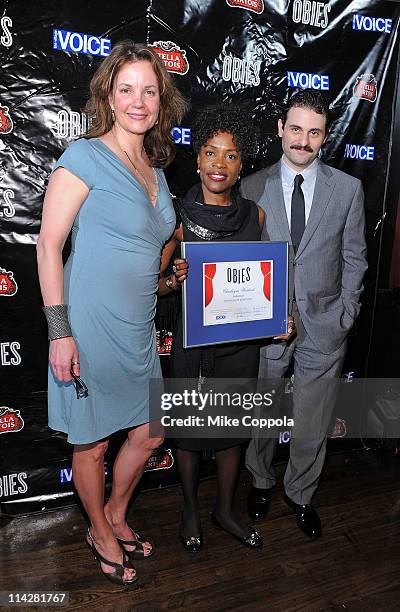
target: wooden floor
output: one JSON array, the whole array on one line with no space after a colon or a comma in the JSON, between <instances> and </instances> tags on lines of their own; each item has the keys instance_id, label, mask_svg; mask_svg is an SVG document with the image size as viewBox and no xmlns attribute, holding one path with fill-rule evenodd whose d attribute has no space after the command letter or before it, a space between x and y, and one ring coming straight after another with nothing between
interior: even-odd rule
<instances>
[{"instance_id":1,"label":"wooden floor","mask_svg":"<svg viewBox=\"0 0 400 612\"><path fill-rule=\"evenodd\" d=\"M265 541L264 548L258 551L248 550L235 540L211 526L209 518L215 487L215 479L202 482L200 491L205 547L200 553L191 555L185 552L177 540L177 534L181 500L179 487L146 492L140 495L130 513L130 523L156 541L157 553L153 559L137 563L141 586L135 591L122 591L104 579L83 540L86 525L77 508L2 522L0 533L0 590L68 591L71 595L68 610L92 610L101 612L178 610L194 612L206 610L297 611L331 610L376 611L400 611L400 459L384 460L374 452L359 451L330 456L315 503L322 519L323 538L312 543L297 529L293 516L283 500L281 484L274 493L270 515L257 526ZM250 483L249 474L242 472L237 497L238 508L245 517L245 500Z\"/></svg>"}]
</instances>

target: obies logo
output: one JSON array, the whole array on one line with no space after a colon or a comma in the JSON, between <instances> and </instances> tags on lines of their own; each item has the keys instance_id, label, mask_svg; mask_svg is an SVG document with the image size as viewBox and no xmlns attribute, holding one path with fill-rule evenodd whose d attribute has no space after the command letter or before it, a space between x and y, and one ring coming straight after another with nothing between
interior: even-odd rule
<instances>
[{"instance_id":1,"label":"obies logo","mask_svg":"<svg viewBox=\"0 0 400 612\"><path fill-rule=\"evenodd\" d=\"M86 134L92 123L92 118L85 114L73 111L62 110L58 112L57 121L54 132L57 137L62 138L76 138Z\"/></svg>"},{"instance_id":2,"label":"obies logo","mask_svg":"<svg viewBox=\"0 0 400 612\"><path fill-rule=\"evenodd\" d=\"M7 106L0 105L0 135L5 134L10 134L13 129L13 122L11 117L9 113L9 110Z\"/></svg>"},{"instance_id":3,"label":"obies logo","mask_svg":"<svg viewBox=\"0 0 400 612\"><path fill-rule=\"evenodd\" d=\"M26 472L21 472L19 473L15 473L3 475L0 475L0 497L7 497L26 493L28 490L27 479L28 477Z\"/></svg>"},{"instance_id":4,"label":"obies logo","mask_svg":"<svg viewBox=\"0 0 400 612\"><path fill-rule=\"evenodd\" d=\"M240 8L254 12L260 15L264 10L264 0L225 0L229 7Z\"/></svg>"},{"instance_id":5,"label":"obies logo","mask_svg":"<svg viewBox=\"0 0 400 612\"><path fill-rule=\"evenodd\" d=\"M356 82L353 89L353 96L366 100L370 102L375 102L377 97L377 82L373 74L363 74L357 77Z\"/></svg>"},{"instance_id":6,"label":"obies logo","mask_svg":"<svg viewBox=\"0 0 400 612\"><path fill-rule=\"evenodd\" d=\"M13 42L13 38L11 30L13 24L11 18L5 15L0 18L0 34L1 32L0 41L1 45L6 47L10 47Z\"/></svg>"},{"instance_id":7,"label":"obies logo","mask_svg":"<svg viewBox=\"0 0 400 612\"><path fill-rule=\"evenodd\" d=\"M7 433L18 432L22 430L24 426L24 421L21 415L19 410L15 410L5 406L0 407L0 435Z\"/></svg>"},{"instance_id":8,"label":"obies logo","mask_svg":"<svg viewBox=\"0 0 400 612\"><path fill-rule=\"evenodd\" d=\"M16 294L18 287L13 275L13 271L8 271L0 267L0 296L10 297Z\"/></svg>"},{"instance_id":9,"label":"obies logo","mask_svg":"<svg viewBox=\"0 0 400 612\"><path fill-rule=\"evenodd\" d=\"M182 49L174 43L170 41L157 41L150 45L163 61L166 68L169 72L181 75L185 75L189 69L189 64L186 55L186 51Z\"/></svg>"},{"instance_id":10,"label":"obies logo","mask_svg":"<svg viewBox=\"0 0 400 612\"><path fill-rule=\"evenodd\" d=\"M148 460L145 469L146 472L151 471L169 469L174 465L174 459L172 453L170 449L156 448L153 453Z\"/></svg>"},{"instance_id":11,"label":"obies logo","mask_svg":"<svg viewBox=\"0 0 400 612\"><path fill-rule=\"evenodd\" d=\"M319 2L312 0L294 0L292 10L292 18L294 23L301 23L305 25L309 25L323 29L327 28L328 22L328 14L331 9L330 3Z\"/></svg>"},{"instance_id":12,"label":"obies logo","mask_svg":"<svg viewBox=\"0 0 400 612\"><path fill-rule=\"evenodd\" d=\"M228 55L224 58L223 65L222 77L224 81L230 81L235 84L238 83L245 85L258 86L260 83L260 75L261 61L259 60L250 61L233 56Z\"/></svg>"}]
</instances>

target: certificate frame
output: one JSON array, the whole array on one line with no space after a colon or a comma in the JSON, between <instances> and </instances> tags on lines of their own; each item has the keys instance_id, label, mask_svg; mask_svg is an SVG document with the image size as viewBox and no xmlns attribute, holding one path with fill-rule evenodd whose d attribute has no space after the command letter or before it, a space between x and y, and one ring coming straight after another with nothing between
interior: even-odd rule
<instances>
[{"instance_id":1,"label":"certificate frame","mask_svg":"<svg viewBox=\"0 0 400 612\"><path fill-rule=\"evenodd\" d=\"M181 255L189 262L189 274L183 285L183 347L188 348L268 338L287 333L288 299L288 260L289 246L287 242L241 241L231 242L214 241L200 242L181 242ZM271 315L264 319L229 322L221 324L205 324L205 289L204 264L237 264L246 262L272 262L271 267L273 271L271 285Z\"/></svg>"}]
</instances>

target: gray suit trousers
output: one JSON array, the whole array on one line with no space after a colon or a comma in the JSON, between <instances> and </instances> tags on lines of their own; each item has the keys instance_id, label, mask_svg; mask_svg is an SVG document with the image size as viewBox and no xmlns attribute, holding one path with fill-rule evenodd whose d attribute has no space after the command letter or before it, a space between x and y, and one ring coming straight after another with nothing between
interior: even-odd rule
<instances>
[{"instance_id":1,"label":"gray suit trousers","mask_svg":"<svg viewBox=\"0 0 400 612\"><path fill-rule=\"evenodd\" d=\"M298 332L297 336L286 348L280 359L268 359L261 348L259 379L283 379L293 358L294 360L293 410L294 426L290 443L290 457L284 477L284 485L286 493L291 500L298 504L309 504L316 490L325 459L327 435L337 394L337 380L340 375L346 351L346 341L335 351L328 355L321 353L310 340L302 324L296 306L293 311ZM276 483L275 471L271 465L276 450L277 438L261 438L254 433L246 454L246 467L253 476L253 485L258 488L272 488Z\"/></svg>"}]
</instances>

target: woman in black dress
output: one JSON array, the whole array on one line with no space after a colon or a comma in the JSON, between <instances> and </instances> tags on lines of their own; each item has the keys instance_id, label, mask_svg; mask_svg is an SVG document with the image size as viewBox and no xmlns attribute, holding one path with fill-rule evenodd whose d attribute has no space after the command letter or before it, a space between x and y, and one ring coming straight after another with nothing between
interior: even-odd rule
<instances>
[{"instance_id":1,"label":"woman in black dress","mask_svg":"<svg viewBox=\"0 0 400 612\"><path fill-rule=\"evenodd\" d=\"M242 198L236 186L244 157L251 152L255 139L243 112L232 106L219 106L206 109L198 113L192 130L193 148L197 155L198 171L201 183L193 186L182 200L177 200L176 212L178 220L174 240L179 242L212 240L233 241L259 241L264 220L264 211L253 202ZM183 491L184 501L180 531L180 538L186 550L194 552L202 547L202 538L197 495L200 452L206 448L214 451L216 460L218 489L212 517L215 523L248 547L255 548L262 546L262 539L253 529L238 519L233 510L233 500L240 462L240 445L243 440L231 439L180 439L176 441L176 458ZM180 312L171 358L171 378L257 378L259 362L259 348L257 344L244 342L201 348L184 349L182 342L182 315ZM184 263L180 260L175 260L175 275L168 280L167 287L173 289ZM165 292L160 280L160 295Z\"/></svg>"}]
</instances>

